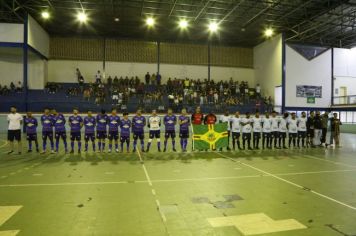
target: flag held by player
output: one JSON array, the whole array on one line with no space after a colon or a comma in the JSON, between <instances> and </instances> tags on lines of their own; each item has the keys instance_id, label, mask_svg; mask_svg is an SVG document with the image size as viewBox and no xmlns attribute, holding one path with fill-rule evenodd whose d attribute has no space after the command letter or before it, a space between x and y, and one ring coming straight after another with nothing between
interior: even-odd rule
<instances>
[{"instance_id":1,"label":"flag held by player","mask_svg":"<svg viewBox=\"0 0 356 236\"><path fill-rule=\"evenodd\" d=\"M228 146L228 130L227 132L228 124L226 123L218 123L220 124L216 124L212 125L213 124L205 125L193 125L193 131L194 149L203 150L211 149L212 150L223 148Z\"/></svg>"}]
</instances>

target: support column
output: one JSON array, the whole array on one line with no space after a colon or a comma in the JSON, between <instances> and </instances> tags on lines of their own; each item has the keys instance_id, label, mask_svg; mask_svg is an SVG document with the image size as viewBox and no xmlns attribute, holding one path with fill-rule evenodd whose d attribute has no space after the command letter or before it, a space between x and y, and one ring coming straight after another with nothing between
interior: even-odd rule
<instances>
[{"instance_id":1,"label":"support column","mask_svg":"<svg viewBox=\"0 0 356 236\"><path fill-rule=\"evenodd\" d=\"M283 113L285 112L285 108L286 92L286 48L285 39L285 35L286 34L282 33L282 103L281 112Z\"/></svg>"},{"instance_id":2,"label":"support column","mask_svg":"<svg viewBox=\"0 0 356 236\"><path fill-rule=\"evenodd\" d=\"M103 75L103 80L107 79L106 78L106 38L104 38L103 41L103 69L102 67Z\"/></svg>"},{"instance_id":3,"label":"support column","mask_svg":"<svg viewBox=\"0 0 356 236\"><path fill-rule=\"evenodd\" d=\"M157 73L160 74L160 41L158 41L157 44Z\"/></svg>"},{"instance_id":4,"label":"support column","mask_svg":"<svg viewBox=\"0 0 356 236\"><path fill-rule=\"evenodd\" d=\"M25 108L26 113L28 110L28 14L26 14L24 21L24 34L23 53L23 85L25 97L24 95L25 102L24 100Z\"/></svg>"}]
</instances>

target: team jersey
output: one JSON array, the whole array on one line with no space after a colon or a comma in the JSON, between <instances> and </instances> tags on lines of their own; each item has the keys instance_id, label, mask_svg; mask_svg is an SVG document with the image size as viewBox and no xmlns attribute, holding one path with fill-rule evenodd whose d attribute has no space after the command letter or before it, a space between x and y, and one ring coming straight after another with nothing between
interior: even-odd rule
<instances>
[{"instance_id":1,"label":"team jersey","mask_svg":"<svg viewBox=\"0 0 356 236\"><path fill-rule=\"evenodd\" d=\"M227 122L225 123L228 123L228 129L226 130L230 131L231 128L230 127L231 117L230 116L222 115L221 115L219 119L219 122L223 123Z\"/></svg>"},{"instance_id":2,"label":"team jersey","mask_svg":"<svg viewBox=\"0 0 356 236\"><path fill-rule=\"evenodd\" d=\"M165 115L164 119L162 120L164 120L165 130L168 131L174 131L175 129L175 125L177 121L177 117L174 115Z\"/></svg>"},{"instance_id":3,"label":"team jersey","mask_svg":"<svg viewBox=\"0 0 356 236\"><path fill-rule=\"evenodd\" d=\"M213 114L207 114L209 115L205 116L204 121L205 124L215 124L217 120L215 115Z\"/></svg>"},{"instance_id":4,"label":"team jersey","mask_svg":"<svg viewBox=\"0 0 356 236\"><path fill-rule=\"evenodd\" d=\"M95 129L96 121L95 117L91 116L91 117L88 116L84 118L84 122L85 132L87 134L91 134L95 132Z\"/></svg>"},{"instance_id":5,"label":"team jersey","mask_svg":"<svg viewBox=\"0 0 356 236\"><path fill-rule=\"evenodd\" d=\"M241 121L241 123L245 123L244 127L243 125L242 128L242 133L251 133L252 129L251 122L253 122L253 119L251 118L242 118Z\"/></svg>"},{"instance_id":6,"label":"team jersey","mask_svg":"<svg viewBox=\"0 0 356 236\"><path fill-rule=\"evenodd\" d=\"M128 137L130 136L131 121L129 119L125 120L127 119L122 119L120 123L120 126L121 136Z\"/></svg>"},{"instance_id":7,"label":"team jersey","mask_svg":"<svg viewBox=\"0 0 356 236\"><path fill-rule=\"evenodd\" d=\"M102 115L104 114L98 114L96 117L96 127L97 131L106 131L107 129L108 120L108 116L106 114Z\"/></svg>"},{"instance_id":8,"label":"team jersey","mask_svg":"<svg viewBox=\"0 0 356 236\"><path fill-rule=\"evenodd\" d=\"M298 128L297 125L297 119L290 119L287 121L288 127L288 132L291 133L297 133Z\"/></svg>"},{"instance_id":9,"label":"team jersey","mask_svg":"<svg viewBox=\"0 0 356 236\"><path fill-rule=\"evenodd\" d=\"M190 124L190 120L189 117L181 115L180 115L178 119L180 120L178 121L186 121L185 123L181 124L180 125L180 129L181 133L183 131L188 131L189 129Z\"/></svg>"},{"instance_id":10,"label":"team jersey","mask_svg":"<svg viewBox=\"0 0 356 236\"><path fill-rule=\"evenodd\" d=\"M306 131L307 129L306 122L307 124L307 118L305 117L301 117L297 120L298 130L299 131Z\"/></svg>"},{"instance_id":11,"label":"team jersey","mask_svg":"<svg viewBox=\"0 0 356 236\"><path fill-rule=\"evenodd\" d=\"M26 117L24 121L26 128L26 133L29 134L34 134L38 131L36 131L38 124L38 122L36 118L32 117Z\"/></svg>"},{"instance_id":12,"label":"team jersey","mask_svg":"<svg viewBox=\"0 0 356 236\"><path fill-rule=\"evenodd\" d=\"M73 115L69 117L69 123L71 128L71 132L80 132L81 128L81 123L82 125L83 121L82 117L78 115L76 116Z\"/></svg>"},{"instance_id":13,"label":"team jersey","mask_svg":"<svg viewBox=\"0 0 356 236\"><path fill-rule=\"evenodd\" d=\"M239 133L240 133L241 129L240 122L241 122L241 118L239 117L234 116L234 117L231 118L231 126L232 132Z\"/></svg>"},{"instance_id":14,"label":"team jersey","mask_svg":"<svg viewBox=\"0 0 356 236\"><path fill-rule=\"evenodd\" d=\"M42 131L53 131L53 119L52 115L42 115L41 117Z\"/></svg>"},{"instance_id":15,"label":"team jersey","mask_svg":"<svg viewBox=\"0 0 356 236\"><path fill-rule=\"evenodd\" d=\"M117 116L110 115L108 118L109 130L109 132L112 131L110 132L114 131L118 131L118 128L120 124L120 120L119 116L115 115Z\"/></svg>"},{"instance_id":16,"label":"team jersey","mask_svg":"<svg viewBox=\"0 0 356 236\"><path fill-rule=\"evenodd\" d=\"M277 131L282 132L284 132L282 133L287 132L287 123L286 119L282 118L281 120L280 118L279 125L279 130Z\"/></svg>"},{"instance_id":17,"label":"team jersey","mask_svg":"<svg viewBox=\"0 0 356 236\"><path fill-rule=\"evenodd\" d=\"M133 132L144 132L144 128L146 124L146 120L144 116L137 116L137 115L133 117L132 122L132 128Z\"/></svg>"},{"instance_id":18,"label":"team jersey","mask_svg":"<svg viewBox=\"0 0 356 236\"><path fill-rule=\"evenodd\" d=\"M262 131L262 127L261 122L262 124L262 118L252 117L254 118L251 118L253 122L253 132L260 132Z\"/></svg>"},{"instance_id":19,"label":"team jersey","mask_svg":"<svg viewBox=\"0 0 356 236\"><path fill-rule=\"evenodd\" d=\"M192 124L199 125L201 125L203 121L204 115L201 113L196 113L192 114Z\"/></svg>"},{"instance_id":20,"label":"team jersey","mask_svg":"<svg viewBox=\"0 0 356 236\"><path fill-rule=\"evenodd\" d=\"M160 130L161 120L159 116L151 116L150 118L149 116L148 123L149 129L152 131Z\"/></svg>"},{"instance_id":21,"label":"team jersey","mask_svg":"<svg viewBox=\"0 0 356 236\"><path fill-rule=\"evenodd\" d=\"M271 118L263 118L262 121L263 126L262 131L266 133L270 133L272 130L272 122Z\"/></svg>"},{"instance_id":22,"label":"team jersey","mask_svg":"<svg viewBox=\"0 0 356 236\"><path fill-rule=\"evenodd\" d=\"M66 130L65 126L66 122L65 117L61 114L59 114L53 117L53 118L55 130L55 132L65 132Z\"/></svg>"},{"instance_id":23,"label":"team jersey","mask_svg":"<svg viewBox=\"0 0 356 236\"><path fill-rule=\"evenodd\" d=\"M271 130L272 132L276 132L279 131L279 123L280 119L277 117L271 117L270 120L271 118L272 125Z\"/></svg>"}]
</instances>

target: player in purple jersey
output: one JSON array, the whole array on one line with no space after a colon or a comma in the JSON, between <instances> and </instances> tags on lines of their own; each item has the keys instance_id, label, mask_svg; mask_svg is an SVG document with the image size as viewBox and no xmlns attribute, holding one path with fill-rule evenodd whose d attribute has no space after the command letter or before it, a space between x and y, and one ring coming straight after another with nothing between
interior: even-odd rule
<instances>
[{"instance_id":1,"label":"player in purple jersey","mask_svg":"<svg viewBox=\"0 0 356 236\"><path fill-rule=\"evenodd\" d=\"M32 152L32 141L34 141L36 146L36 151L39 152L39 148L37 136L37 131L38 123L37 119L33 117L31 112L27 112L27 116L26 116L24 121L27 137L29 147L28 152Z\"/></svg>"},{"instance_id":2,"label":"player in purple jersey","mask_svg":"<svg viewBox=\"0 0 356 236\"><path fill-rule=\"evenodd\" d=\"M55 142L56 150L57 154L59 150L59 144L61 138L63 141L64 146L65 150L65 153L68 153L67 140L66 130L65 126L66 122L65 118L63 114L57 113L57 111L53 109L52 111L54 124L55 130L55 134L56 144Z\"/></svg>"},{"instance_id":3,"label":"player in purple jersey","mask_svg":"<svg viewBox=\"0 0 356 236\"><path fill-rule=\"evenodd\" d=\"M118 152L119 152L118 147L118 130L120 123L120 119L118 115L117 117L117 110L114 108L113 107L111 114L108 118L109 130L109 148L108 152L110 153L112 150L112 142L114 139L115 147L115 151Z\"/></svg>"},{"instance_id":4,"label":"player in purple jersey","mask_svg":"<svg viewBox=\"0 0 356 236\"><path fill-rule=\"evenodd\" d=\"M84 119L85 135L84 140L85 138L85 152L89 151L88 150L88 143L91 139L93 151L95 152L95 131L96 121L95 117L92 116L92 111L88 110L87 115Z\"/></svg>"},{"instance_id":5,"label":"player in purple jersey","mask_svg":"<svg viewBox=\"0 0 356 236\"><path fill-rule=\"evenodd\" d=\"M105 140L107 136L107 129L108 121L108 117L105 112L105 110L101 110L101 113L96 116L96 127L98 143L98 150L99 152L103 152L105 149Z\"/></svg>"},{"instance_id":6,"label":"player in purple jersey","mask_svg":"<svg viewBox=\"0 0 356 236\"><path fill-rule=\"evenodd\" d=\"M47 108L45 108L44 113L41 117L42 131L43 149L44 150L40 153L42 154L46 153L47 138L49 139L51 147L51 153L54 153L54 149L53 132L53 118L51 114L50 115L50 110Z\"/></svg>"},{"instance_id":7,"label":"player in purple jersey","mask_svg":"<svg viewBox=\"0 0 356 236\"><path fill-rule=\"evenodd\" d=\"M175 145L175 139L176 135L175 130L175 126L177 122L177 118L173 113L172 109L170 108L168 108L167 115L165 115L164 119L163 119L165 127L165 135L164 146L164 150L162 151L166 152L168 140L170 136L172 140L172 147L174 152L176 152Z\"/></svg>"},{"instance_id":8,"label":"player in purple jersey","mask_svg":"<svg viewBox=\"0 0 356 236\"><path fill-rule=\"evenodd\" d=\"M81 153L81 129L83 125L83 121L82 117L78 115L78 111L79 112L77 108L74 108L73 111L73 115L69 117L69 123L71 130L70 129L71 139L71 149L70 153L74 153L74 141L77 141L78 143L78 153Z\"/></svg>"},{"instance_id":9,"label":"player in purple jersey","mask_svg":"<svg viewBox=\"0 0 356 236\"><path fill-rule=\"evenodd\" d=\"M180 126L180 132L179 134L180 138L180 142L183 153L187 151L187 146L188 142L189 134L190 118L187 115L186 109L182 109L181 115L179 116L178 121L178 122Z\"/></svg>"},{"instance_id":10,"label":"player in purple jersey","mask_svg":"<svg viewBox=\"0 0 356 236\"><path fill-rule=\"evenodd\" d=\"M124 113L123 114L123 118L120 122L120 138L121 148L121 152L123 152L123 146L126 141L127 153L131 152L129 151L130 141L130 136L131 122L128 117L128 113L126 112Z\"/></svg>"},{"instance_id":11,"label":"player in purple jersey","mask_svg":"<svg viewBox=\"0 0 356 236\"><path fill-rule=\"evenodd\" d=\"M133 152L137 151L136 150L137 140L140 139L141 145L141 151L144 152L144 128L146 125L146 120L144 116L142 116L141 109L138 109L136 113L136 117L135 115L132 120L132 124L133 140L134 138L133 145Z\"/></svg>"}]
</instances>

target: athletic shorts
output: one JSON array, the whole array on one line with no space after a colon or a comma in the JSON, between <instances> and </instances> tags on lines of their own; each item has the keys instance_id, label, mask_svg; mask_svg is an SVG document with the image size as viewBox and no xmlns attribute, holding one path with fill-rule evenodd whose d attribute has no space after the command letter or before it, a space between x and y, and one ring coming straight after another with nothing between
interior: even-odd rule
<instances>
[{"instance_id":1,"label":"athletic shorts","mask_svg":"<svg viewBox=\"0 0 356 236\"><path fill-rule=\"evenodd\" d=\"M48 139L46 138L53 139L53 131L42 131L42 139Z\"/></svg>"},{"instance_id":2,"label":"athletic shorts","mask_svg":"<svg viewBox=\"0 0 356 236\"><path fill-rule=\"evenodd\" d=\"M246 140L247 139L251 139L251 133L242 133L242 139Z\"/></svg>"},{"instance_id":3,"label":"athletic shorts","mask_svg":"<svg viewBox=\"0 0 356 236\"><path fill-rule=\"evenodd\" d=\"M271 138L272 137L272 133L270 132L263 132L263 137L266 138Z\"/></svg>"},{"instance_id":4,"label":"athletic shorts","mask_svg":"<svg viewBox=\"0 0 356 236\"><path fill-rule=\"evenodd\" d=\"M118 131L109 131L108 139L111 140L118 140L119 135Z\"/></svg>"},{"instance_id":5,"label":"athletic shorts","mask_svg":"<svg viewBox=\"0 0 356 236\"><path fill-rule=\"evenodd\" d=\"M12 141L11 142L15 140L18 141L22 140L21 139L21 130L8 130L8 141Z\"/></svg>"},{"instance_id":6,"label":"athletic shorts","mask_svg":"<svg viewBox=\"0 0 356 236\"><path fill-rule=\"evenodd\" d=\"M240 137L240 132L232 132L232 138L235 139L239 139Z\"/></svg>"},{"instance_id":7,"label":"athletic shorts","mask_svg":"<svg viewBox=\"0 0 356 236\"><path fill-rule=\"evenodd\" d=\"M261 133L259 132L253 132L253 137L256 138L261 138Z\"/></svg>"},{"instance_id":8,"label":"athletic shorts","mask_svg":"<svg viewBox=\"0 0 356 236\"><path fill-rule=\"evenodd\" d=\"M165 131L165 138L167 138L171 137L172 139L176 137L176 135L175 131Z\"/></svg>"},{"instance_id":9,"label":"athletic shorts","mask_svg":"<svg viewBox=\"0 0 356 236\"><path fill-rule=\"evenodd\" d=\"M37 140L37 133L27 133L27 140L29 141L33 141Z\"/></svg>"},{"instance_id":10,"label":"athletic shorts","mask_svg":"<svg viewBox=\"0 0 356 236\"><path fill-rule=\"evenodd\" d=\"M95 139L95 134L93 133L85 133L84 135L84 139L87 143L89 140L93 142Z\"/></svg>"},{"instance_id":11,"label":"athletic shorts","mask_svg":"<svg viewBox=\"0 0 356 236\"><path fill-rule=\"evenodd\" d=\"M314 138L314 129L309 129L307 132L307 137L312 138Z\"/></svg>"},{"instance_id":12,"label":"athletic shorts","mask_svg":"<svg viewBox=\"0 0 356 236\"><path fill-rule=\"evenodd\" d=\"M298 138L306 138L307 134L307 132L305 131L298 131Z\"/></svg>"},{"instance_id":13,"label":"athletic shorts","mask_svg":"<svg viewBox=\"0 0 356 236\"><path fill-rule=\"evenodd\" d=\"M273 138L278 138L279 136L279 132L277 131L272 131L271 134Z\"/></svg>"},{"instance_id":14,"label":"athletic shorts","mask_svg":"<svg viewBox=\"0 0 356 236\"><path fill-rule=\"evenodd\" d=\"M286 132L279 132L279 138L286 138L287 134L286 136Z\"/></svg>"},{"instance_id":15,"label":"athletic shorts","mask_svg":"<svg viewBox=\"0 0 356 236\"><path fill-rule=\"evenodd\" d=\"M55 132L55 138L58 139L60 138L65 139L67 138L66 132L64 131L60 132L59 130L59 132Z\"/></svg>"},{"instance_id":16,"label":"athletic shorts","mask_svg":"<svg viewBox=\"0 0 356 236\"><path fill-rule=\"evenodd\" d=\"M188 130L186 131L180 131L179 136L180 138L185 139L189 138L189 131Z\"/></svg>"},{"instance_id":17,"label":"athletic shorts","mask_svg":"<svg viewBox=\"0 0 356 236\"><path fill-rule=\"evenodd\" d=\"M289 133L289 138L297 138L298 134L296 133Z\"/></svg>"},{"instance_id":18,"label":"athletic shorts","mask_svg":"<svg viewBox=\"0 0 356 236\"><path fill-rule=\"evenodd\" d=\"M138 132L133 132L133 136L134 140L140 139L141 140L145 139L144 138L144 132L142 131Z\"/></svg>"},{"instance_id":19,"label":"athletic shorts","mask_svg":"<svg viewBox=\"0 0 356 236\"><path fill-rule=\"evenodd\" d=\"M130 142L130 136L120 136L120 142L123 142L121 143L126 142Z\"/></svg>"},{"instance_id":20,"label":"athletic shorts","mask_svg":"<svg viewBox=\"0 0 356 236\"><path fill-rule=\"evenodd\" d=\"M74 140L79 141L81 140L81 132L72 132L71 131L70 136L71 141L76 141Z\"/></svg>"},{"instance_id":21,"label":"athletic shorts","mask_svg":"<svg viewBox=\"0 0 356 236\"><path fill-rule=\"evenodd\" d=\"M149 138L151 139L156 138L160 138L160 130L150 130L149 133Z\"/></svg>"},{"instance_id":22,"label":"athletic shorts","mask_svg":"<svg viewBox=\"0 0 356 236\"><path fill-rule=\"evenodd\" d=\"M99 139L103 139L107 138L107 131L97 131L97 133L96 137Z\"/></svg>"}]
</instances>

